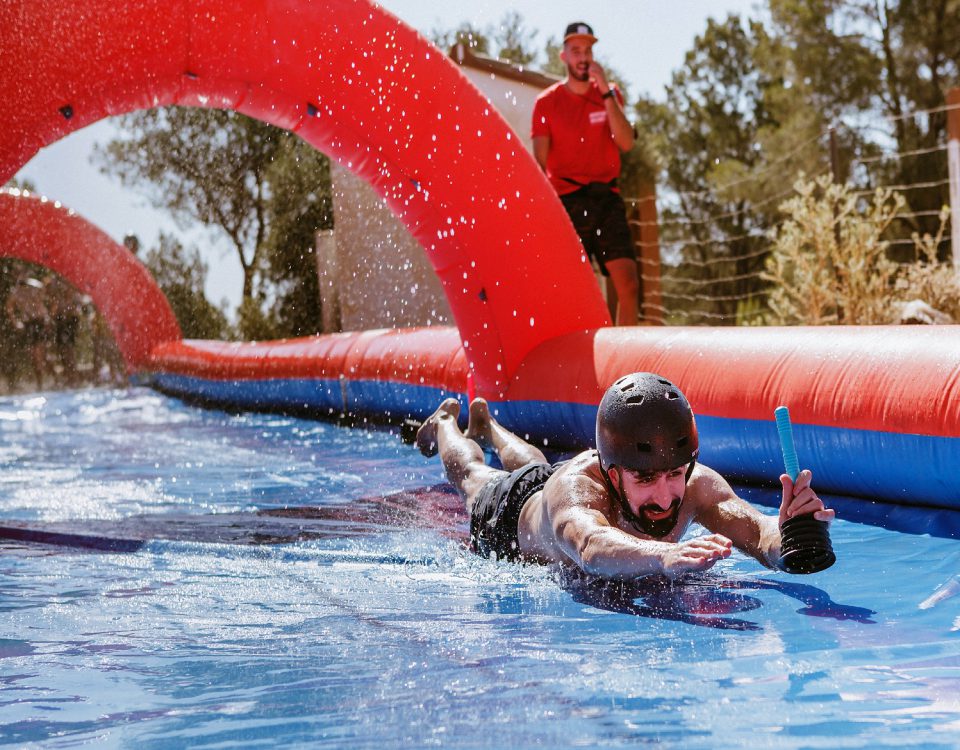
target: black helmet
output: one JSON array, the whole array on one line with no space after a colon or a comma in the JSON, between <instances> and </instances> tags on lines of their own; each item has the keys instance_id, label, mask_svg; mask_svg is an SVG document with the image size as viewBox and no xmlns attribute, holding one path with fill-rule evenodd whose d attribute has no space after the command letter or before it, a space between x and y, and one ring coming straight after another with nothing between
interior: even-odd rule
<instances>
[{"instance_id":1,"label":"black helmet","mask_svg":"<svg viewBox=\"0 0 960 750\"><path fill-rule=\"evenodd\" d=\"M613 466L645 473L668 471L696 460L699 452L698 434L692 409L682 392L670 381L651 373L634 373L620 378L606 391L598 408L596 430L596 443L601 466L605 471Z\"/></svg>"}]
</instances>

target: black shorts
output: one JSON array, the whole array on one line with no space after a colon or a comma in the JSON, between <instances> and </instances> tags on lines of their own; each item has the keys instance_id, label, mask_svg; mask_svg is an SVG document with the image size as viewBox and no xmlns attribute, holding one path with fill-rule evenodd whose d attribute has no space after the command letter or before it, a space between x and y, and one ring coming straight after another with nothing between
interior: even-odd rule
<instances>
[{"instance_id":1,"label":"black shorts","mask_svg":"<svg viewBox=\"0 0 960 750\"><path fill-rule=\"evenodd\" d=\"M473 505L470 524L470 543L472 551L484 557L490 557L494 552L497 559L515 561L520 557L518 534L518 522L523 506L535 493L541 489L557 467L546 463L533 463L491 480L480 490Z\"/></svg>"},{"instance_id":2,"label":"black shorts","mask_svg":"<svg viewBox=\"0 0 960 750\"><path fill-rule=\"evenodd\" d=\"M574 192L560 196L561 201L566 209L588 256L596 260L603 276L609 275L604 263L616 259L627 258L636 262L636 254L633 240L627 220L625 204L620 194L614 191L605 183L594 183L584 186Z\"/></svg>"}]
</instances>

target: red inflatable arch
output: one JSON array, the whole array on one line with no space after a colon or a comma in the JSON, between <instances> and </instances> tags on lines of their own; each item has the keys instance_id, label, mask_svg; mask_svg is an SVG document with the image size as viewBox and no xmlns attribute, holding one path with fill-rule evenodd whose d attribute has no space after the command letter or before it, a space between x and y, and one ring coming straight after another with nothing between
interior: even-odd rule
<instances>
[{"instance_id":1,"label":"red inflatable arch","mask_svg":"<svg viewBox=\"0 0 960 750\"><path fill-rule=\"evenodd\" d=\"M368 0L179 0L75 0L3 0L0 15L0 182L12 175L42 147L96 120L137 109L173 104L232 109L288 129L370 182L420 241L443 284L480 392L497 397L530 351L544 341L579 330L609 325L609 316L570 222L539 168L501 116L446 57L413 30Z\"/></svg>"},{"instance_id":2,"label":"red inflatable arch","mask_svg":"<svg viewBox=\"0 0 960 750\"><path fill-rule=\"evenodd\" d=\"M146 365L151 351L158 344L180 338L180 330L169 304L145 267L124 247L116 243L103 232L71 211L47 200L16 191L0 190L0 257L13 257L44 266L60 274L82 293L90 296L95 306L106 319L128 370L134 372Z\"/></svg>"}]
</instances>

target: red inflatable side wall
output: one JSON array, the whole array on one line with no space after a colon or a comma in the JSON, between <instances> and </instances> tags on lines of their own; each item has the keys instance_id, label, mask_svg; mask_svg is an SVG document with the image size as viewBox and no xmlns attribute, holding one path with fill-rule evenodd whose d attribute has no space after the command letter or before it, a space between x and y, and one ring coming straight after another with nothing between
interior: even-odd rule
<instances>
[{"instance_id":1,"label":"red inflatable side wall","mask_svg":"<svg viewBox=\"0 0 960 750\"><path fill-rule=\"evenodd\" d=\"M597 404L608 385L629 371L656 371L681 384L697 414L702 460L728 477L775 484L783 466L773 412L782 403L791 409L802 466L813 470L818 490L903 503L957 508L956 466L960 465L960 338L958 327L842 327L829 330L805 328L730 328L602 329L575 333L546 342L524 361L505 399L490 401L502 424L538 443L556 448L588 447L593 443ZM454 395L465 405L469 389L466 361L453 328L400 331L372 331L292 341L242 345L192 341L163 345L155 350L153 384L165 392L222 406L348 415L377 421L427 417L444 397Z\"/></svg>"},{"instance_id":2,"label":"red inflatable side wall","mask_svg":"<svg viewBox=\"0 0 960 750\"><path fill-rule=\"evenodd\" d=\"M217 381L304 379L340 379L376 381L432 387L455 393L466 393L468 367L456 329L445 327L397 330L376 330L330 334L318 337L262 342L229 342L189 340L168 342L155 348L152 360L154 370Z\"/></svg>"},{"instance_id":3,"label":"red inflatable side wall","mask_svg":"<svg viewBox=\"0 0 960 750\"><path fill-rule=\"evenodd\" d=\"M151 350L159 343L180 338L180 330L169 304L145 267L124 247L114 242L109 236L74 213L52 202L15 191L0 191L0 256L17 258L44 266L60 274L80 292L90 296L94 305L107 321L129 372L141 370L147 364Z\"/></svg>"},{"instance_id":4,"label":"red inflatable side wall","mask_svg":"<svg viewBox=\"0 0 960 750\"><path fill-rule=\"evenodd\" d=\"M505 121L450 60L411 29L369 0L132 0L119 4L111 0L4 0L0 10L0 182L10 176L41 147L91 122L136 109L172 104L233 109L293 131L371 183L421 242L445 290L481 393L498 397L527 353L545 339L610 323L608 313L568 218L541 171Z\"/></svg>"},{"instance_id":5,"label":"red inflatable side wall","mask_svg":"<svg viewBox=\"0 0 960 750\"><path fill-rule=\"evenodd\" d=\"M769 422L777 405L788 404L794 423L846 429L960 438L960 326L838 326L832 327L612 328L581 332L544 343L525 360L507 394L508 400L572 402L596 405L609 385L625 372L652 371L681 384L697 414Z\"/></svg>"}]
</instances>

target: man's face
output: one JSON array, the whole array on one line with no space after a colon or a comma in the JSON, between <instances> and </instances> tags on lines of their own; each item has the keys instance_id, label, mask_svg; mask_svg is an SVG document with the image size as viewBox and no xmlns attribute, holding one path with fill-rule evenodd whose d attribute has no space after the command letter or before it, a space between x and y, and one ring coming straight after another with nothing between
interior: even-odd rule
<instances>
[{"instance_id":1,"label":"man's face","mask_svg":"<svg viewBox=\"0 0 960 750\"><path fill-rule=\"evenodd\" d=\"M689 463L667 471L645 474L629 470L612 473L611 480L617 483L616 475L622 476L622 490L626 497L629 507L638 518L644 532L655 538L662 538L672 531L677 523L680 505L686 486L686 474Z\"/></svg>"},{"instance_id":2,"label":"man's face","mask_svg":"<svg viewBox=\"0 0 960 750\"><path fill-rule=\"evenodd\" d=\"M569 77L584 82L589 80L589 66L593 62L592 45L587 39L574 37L565 43L560 56L566 64Z\"/></svg>"}]
</instances>

